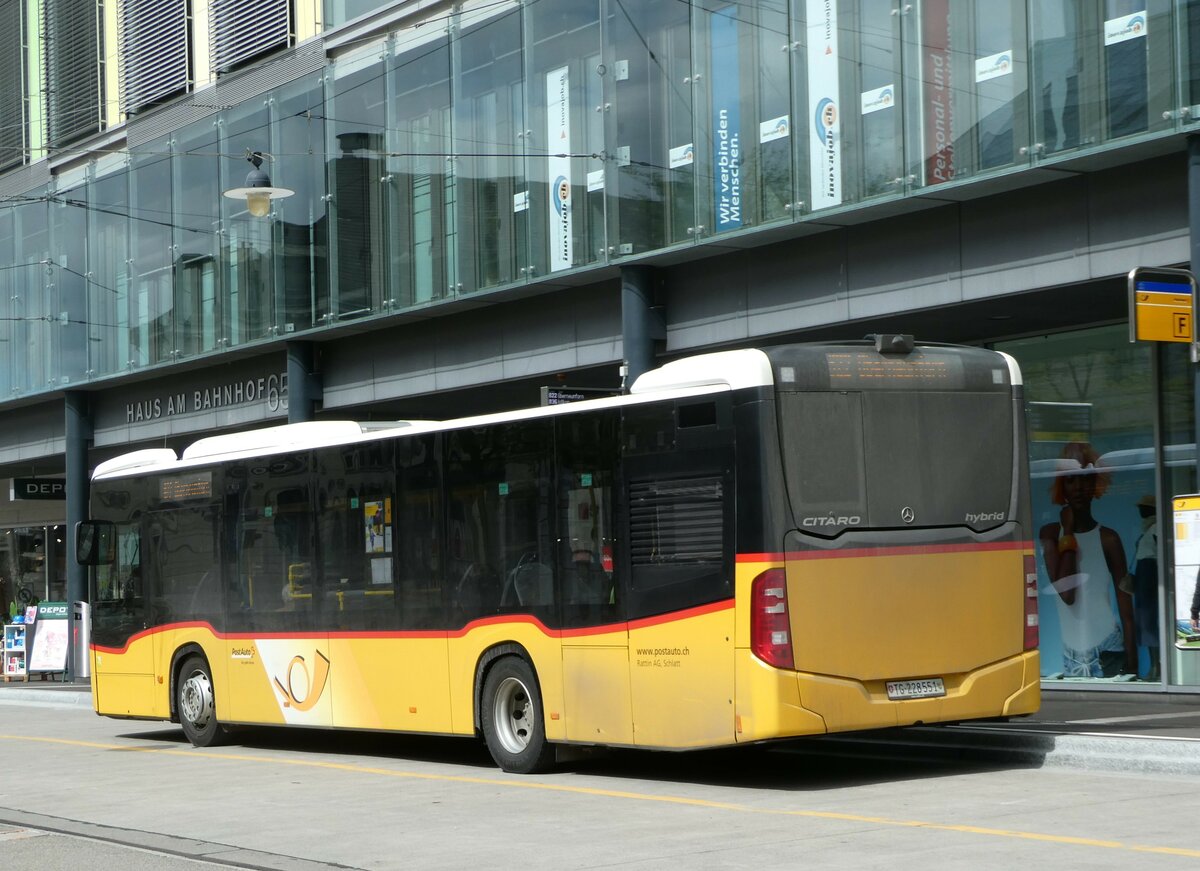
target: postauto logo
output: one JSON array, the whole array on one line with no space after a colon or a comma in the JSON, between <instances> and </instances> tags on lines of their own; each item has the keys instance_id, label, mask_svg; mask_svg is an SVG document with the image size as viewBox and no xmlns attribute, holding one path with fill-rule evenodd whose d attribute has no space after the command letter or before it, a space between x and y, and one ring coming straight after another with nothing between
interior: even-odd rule
<instances>
[{"instance_id":1,"label":"postauto logo","mask_svg":"<svg viewBox=\"0 0 1200 871\"><path fill-rule=\"evenodd\" d=\"M824 97L818 103L814 115L815 126L817 135L823 142L830 137L837 118L837 110L835 102L830 97Z\"/></svg>"}]
</instances>

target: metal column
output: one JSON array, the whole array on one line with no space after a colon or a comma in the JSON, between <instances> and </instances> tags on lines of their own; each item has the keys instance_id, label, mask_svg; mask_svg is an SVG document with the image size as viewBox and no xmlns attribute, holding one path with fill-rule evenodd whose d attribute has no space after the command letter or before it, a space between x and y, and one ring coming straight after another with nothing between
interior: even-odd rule
<instances>
[{"instance_id":1,"label":"metal column","mask_svg":"<svg viewBox=\"0 0 1200 871\"><path fill-rule=\"evenodd\" d=\"M654 270L646 266L627 266L621 268L622 333L625 374L622 387L626 390L642 374L655 367L655 340L665 340L665 326L660 308L655 307L653 290Z\"/></svg>"},{"instance_id":2,"label":"metal column","mask_svg":"<svg viewBox=\"0 0 1200 871\"><path fill-rule=\"evenodd\" d=\"M93 427L87 394L81 391L67 391L65 397L64 449L66 505L67 552L66 559L68 618L72 623L68 631L68 646L65 677L69 681L75 678L76 634L74 630L74 602L89 602L88 569L75 561L76 525L87 518L90 488L88 453L93 434Z\"/></svg>"},{"instance_id":3,"label":"metal column","mask_svg":"<svg viewBox=\"0 0 1200 871\"><path fill-rule=\"evenodd\" d=\"M314 370L314 349L311 342L288 342L286 346L287 358L288 394L288 424L314 420L317 403L322 401L323 389L320 377Z\"/></svg>"}]
</instances>

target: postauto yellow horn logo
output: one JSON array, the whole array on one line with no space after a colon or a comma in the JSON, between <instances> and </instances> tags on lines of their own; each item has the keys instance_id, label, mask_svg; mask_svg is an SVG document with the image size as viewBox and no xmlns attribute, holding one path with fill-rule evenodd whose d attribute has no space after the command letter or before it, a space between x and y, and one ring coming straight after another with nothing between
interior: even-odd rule
<instances>
[{"instance_id":1,"label":"postauto yellow horn logo","mask_svg":"<svg viewBox=\"0 0 1200 871\"><path fill-rule=\"evenodd\" d=\"M317 704L326 685L330 668L330 660L318 650L314 650L311 674L308 663L302 655L294 655L286 668L283 681L277 676L273 677L274 685L281 696L283 707L302 712L309 711Z\"/></svg>"}]
</instances>

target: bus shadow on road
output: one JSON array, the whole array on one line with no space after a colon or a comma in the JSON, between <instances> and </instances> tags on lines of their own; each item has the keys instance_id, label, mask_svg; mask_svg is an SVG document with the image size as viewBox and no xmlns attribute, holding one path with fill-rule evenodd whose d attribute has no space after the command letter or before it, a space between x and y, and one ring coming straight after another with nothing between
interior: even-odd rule
<instances>
[{"instance_id":1,"label":"bus shadow on road","mask_svg":"<svg viewBox=\"0 0 1200 871\"><path fill-rule=\"evenodd\" d=\"M671 752L617 748L566 747L554 774L733 787L801 791L835 789L872 784L1041 767L1054 746L1055 735L1015 736L998 731L925 727L793 739L754 746ZM454 775L500 776L482 741L453 737L295 728L239 727L228 747L214 748L213 753L244 750L341 757L352 756L451 768ZM180 728L172 727L121 735L127 739L189 746Z\"/></svg>"}]
</instances>

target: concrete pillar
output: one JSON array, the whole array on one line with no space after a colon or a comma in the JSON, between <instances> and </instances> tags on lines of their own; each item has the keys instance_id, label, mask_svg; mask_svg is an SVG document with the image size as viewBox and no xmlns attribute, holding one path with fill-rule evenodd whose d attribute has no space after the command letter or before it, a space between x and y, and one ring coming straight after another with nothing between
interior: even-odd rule
<instances>
[{"instance_id":1,"label":"concrete pillar","mask_svg":"<svg viewBox=\"0 0 1200 871\"><path fill-rule=\"evenodd\" d=\"M67 548L66 561L68 622L67 680L74 679L75 643L73 603L80 601L89 601L88 568L77 564L75 559L76 525L87 518L90 495L90 475L88 452L93 436L93 426L87 393L80 391L67 391L65 395L64 449L66 504L66 534L64 538Z\"/></svg>"},{"instance_id":2,"label":"concrete pillar","mask_svg":"<svg viewBox=\"0 0 1200 871\"><path fill-rule=\"evenodd\" d=\"M288 388L288 424L314 420L315 416L316 406L322 400L323 392L320 376L314 370L315 357L313 343L298 341L286 343Z\"/></svg>"},{"instance_id":3,"label":"concrete pillar","mask_svg":"<svg viewBox=\"0 0 1200 871\"><path fill-rule=\"evenodd\" d=\"M654 305L653 283L655 272L650 266L626 266L621 268L621 293L623 356L626 369L623 387L626 391L640 375L655 367L655 341L664 340L666 336L662 310Z\"/></svg>"}]
</instances>

